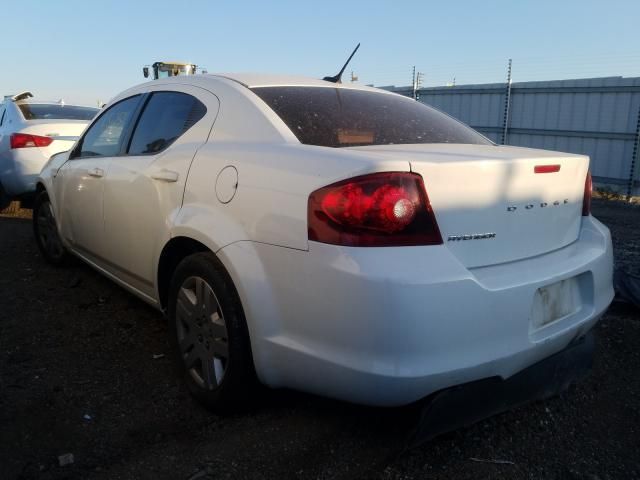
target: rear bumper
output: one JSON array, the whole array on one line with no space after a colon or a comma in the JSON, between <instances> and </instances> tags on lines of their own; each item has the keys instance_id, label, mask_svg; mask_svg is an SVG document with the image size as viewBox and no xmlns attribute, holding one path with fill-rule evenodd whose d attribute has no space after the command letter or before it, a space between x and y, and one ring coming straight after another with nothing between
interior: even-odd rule
<instances>
[{"instance_id":1,"label":"rear bumper","mask_svg":"<svg viewBox=\"0 0 640 480\"><path fill-rule=\"evenodd\" d=\"M17 149L9 151L7 155L1 181L8 195L12 197L18 197L24 194L28 194L35 191L37 178L48 158L40 147Z\"/></svg>"},{"instance_id":2,"label":"rear bumper","mask_svg":"<svg viewBox=\"0 0 640 480\"><path fill-rule=\"evenodd\" d=\"M526 368L508 379L493 377L446 389L436 393L429 399L422 411L417 429L411 441L416 444L429 440L439 435L474 423L512 408L537 400L542 400L563 392L573 383L587 376L593 366L594 334L590 331L587 335L571 342L565 349L537 363Z\"/></svg>"},{"instance_id":3,"label":"rear bumper","mask_svg":"<svg viewBox=\"0 0 640 480\"><path fill-rule=\"evenodd\" d=\"M613 299L612 275L613 259L609 230L594 218L584 217L578 240L570 245L550 253L514 262L473 269L465 268L446 246L389 248L348 248L310 242L308 252L249 242L239 242L223 248L218 254L231 274L243 304L250 333L256 371L263 382L272 387L288 387L363 404L386 406L406 405L446 388L492 377L507 379L530 366L558 352L591 329ZM539 289L565 280L575 280L579 287L581 298L579 309L543 327L535 327L534 300Z\"/></svg>"}]
</instances>

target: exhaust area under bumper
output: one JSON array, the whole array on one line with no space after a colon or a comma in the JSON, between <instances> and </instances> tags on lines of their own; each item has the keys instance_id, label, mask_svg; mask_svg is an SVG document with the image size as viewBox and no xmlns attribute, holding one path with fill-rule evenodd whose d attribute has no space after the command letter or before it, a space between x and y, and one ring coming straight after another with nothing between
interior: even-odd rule
<instances>
[{"instance_id":1,"label":"exhaust area under bumper","mask_svg":"<svg viewBox=\"0 0 640 480\"><path fill-rule=\"evenodd\" d=\"M471 425L481 420L533 401L546 399L559 394L564 391L573 383L586 377L592 368L595 343L593 331L571 342L565 349L531 366L504 380L498 377L493 377L464 384L439 391L427 398L421 412L417 427L410 441L411 446L415 446L441 434Z\"/></svg>"}]
</instances>

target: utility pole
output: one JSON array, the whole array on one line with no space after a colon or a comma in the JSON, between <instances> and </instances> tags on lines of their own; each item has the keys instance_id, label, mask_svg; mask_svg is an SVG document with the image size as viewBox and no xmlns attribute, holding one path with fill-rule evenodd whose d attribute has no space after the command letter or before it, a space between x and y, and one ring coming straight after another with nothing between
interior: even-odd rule
<instances>
[{"instance_id":1,"label":"utility pole","mask_svg":"<svg viewBox=\"0 0 640 480\"><path fill-rule=\"evenodd\" d=\"M421 88L422 84L422 80L424 76L425 75L421 72L417 72L416 75L416 86L414 98L416 101L419 100L419 89Z\"/></svg>"},{"instance_id":2,"label":"utility pole","mask_svg":"<svg viewBox=\"0 0 640 480\"><path fill-rule=\"evenodd\" d=\"M630 168L629 177L627 188L627 201L631 201L635 179L634 180L635 172L635 165L638 160L638 156L640 148L640 108L639 106L637 121L633 150Z\"/></svg>"},{"instance_id":3,"label":"utility pole","mask_svg":"<svg viewBox=\"0 0 640 480\"><path fill-rule=\"evenodd\" d=\"M351 83L353 83L357 81L358 81L358 76L353 73L355 72L351 71L351 80L350 78Z\"/></svg>"},{"instance_id":4,"label":"utility pole","mask_svg":"<svg viewBox=\"0 0 640 480\"><path fill-rule=\"evenodd\" d=\"M412 73L412 97L414 100L418 100L419 96L418 94L418 90L421 86L424 75L422 72L416 72L416 68L417 67L413 66Z\"/></svg>"},{"instance_id":5,"label":"utility pole","mask_svg":"<svg viewBox=\"0 0 640 480\"><path fill-rule=\"evenodd\" d=\"M412 73L412 98L415 99L416 97L416 92L417 88L416 83L416 68L417 67L413 66Z\"/></svg>"},{"instance_id":6,"label":"utility pole","mask_svg":"<svg viewBox=\"0 0 640 480\"><path fill-rule=\"evenodd\" d=\"M503 119L503 128L501 142L502 146L506 144L508 140L508 131L510 110L511 98L512 69L512 59L509 59L508 63L507 80L505 96L505 103Z\"/></svg>"}]
</instances>

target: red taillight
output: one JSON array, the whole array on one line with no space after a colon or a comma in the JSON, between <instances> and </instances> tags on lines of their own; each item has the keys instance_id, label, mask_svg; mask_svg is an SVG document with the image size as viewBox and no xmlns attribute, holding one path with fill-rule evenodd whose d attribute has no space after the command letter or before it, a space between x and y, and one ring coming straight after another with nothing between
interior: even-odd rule
<instances>
[{"instance_id":1,"label":"red taillight","mask_svg":"<svg viewBox=\"0 0 640 480\"><path fill-rule=\"evenodd\" d=\"M582 215L586 216L590 215L591 211L592 186L592 178L590 172L587 172L585 183L583 200Z\"/></svg>"},{"instance_id":2,"label":"red taillight","mask_svg":"<svg viewBox=\"0 0 640 480\"><path fill-rule=\"evenodd\" d=\"M412 173L393 172L371 174L339 182L317 190L310 195L308 203L308 232L310 240L336 245L370 247L377 246L406 246L442 244L442 238L427 196L422 177Z\"/></svg>"},{"instance_id":3,"label":"red taillight","mask_svg":"<svg viewBox=\"0 0 640 480\"><path fill-rule=\"evenodd\" d=\"M54 139L50 137L44 136L33 135L20 133L13 133L10 138L10 145L11 149L25 148L34 147L45 147L51 144Z\"/></svg>"}]
</instances>

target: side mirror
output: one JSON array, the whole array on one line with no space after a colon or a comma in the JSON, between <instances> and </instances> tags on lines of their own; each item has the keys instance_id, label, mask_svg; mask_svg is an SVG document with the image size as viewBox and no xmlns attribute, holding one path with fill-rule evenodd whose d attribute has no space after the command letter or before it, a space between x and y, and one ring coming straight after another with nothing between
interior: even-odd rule
<instances>
[{"instance_id":1,"label":"side mirror","mask_svg":"<svg viewBox=\"0 0 640 480\"><path fill-rule=\"evenodd\" d=\"M149 68L145 66L144 68L143 66L143 74L145 78L148 78L149 74Z\"/></svg>"}]
</instances>

